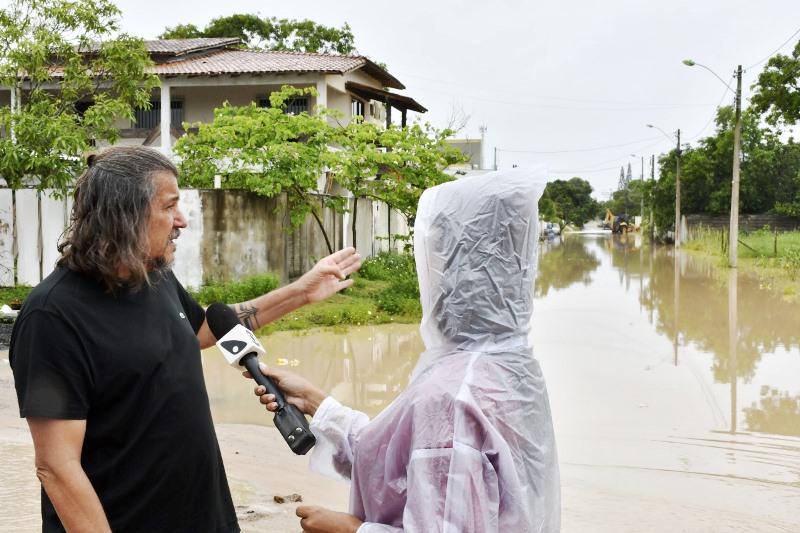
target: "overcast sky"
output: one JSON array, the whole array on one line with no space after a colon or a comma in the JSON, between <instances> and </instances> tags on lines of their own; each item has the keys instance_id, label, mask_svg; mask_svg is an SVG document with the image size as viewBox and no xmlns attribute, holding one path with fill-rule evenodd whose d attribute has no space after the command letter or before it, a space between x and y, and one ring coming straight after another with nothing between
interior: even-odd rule
<instances>
[{"instance_id":1,"label":"overcast sky","mask_svg":"<svg viewBox=\"0 0 800 533\"><path fill-rule=\"evenodd\" d=\"M733 102L724 85L707 71L682 65L681 60L688 57L713 69L721 77L728 80L738 63L747 68L765 59L800 28L800 0L674 0L658 2L639 0L567 0L555 1L479 0L405 0L401 2L306 0L301 2L238 0L215 2L200 0L116 0L123 13L123 30L145 38L155 38L167 26L191 22L202 28L212 18L239 12L290 18L308 18L326 25L350 24L360 53L387 64L389 71L407 85L405 92L430 110L424 115L411 114L442 128L455 105L472 117L460 136L478 138L480 125L486 125L485 162L491 166L495 146L499 169L539 162L547 163L554 178L582 177L591 183L600 199L617 186L620 166L632 163L634 177L640 176L640 155L646 157L645 172L649 175L649 155L668 151L671 142L656 130L645 128L651 122L670 134L680 127L684 141L692 142L712 132L715 107ZM747 70L743 79L745 102L750 94L749 87L763 67L763 62ZM799 33L780 50L787 54L800 37Z\"/></svg>"}]
</instances>

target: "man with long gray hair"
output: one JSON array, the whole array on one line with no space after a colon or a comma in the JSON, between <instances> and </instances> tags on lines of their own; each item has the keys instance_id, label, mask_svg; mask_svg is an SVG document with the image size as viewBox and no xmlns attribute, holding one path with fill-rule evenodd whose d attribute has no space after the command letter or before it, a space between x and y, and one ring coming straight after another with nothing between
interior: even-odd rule
<instances>
[{"instance_id":1,"label":"man with long gray hair","mask_svg":"<svg viewBox=\"0 0 800 533\"><path fill-rule=\"evenodd\" d=\"M235 532L239 529L215 433L201 367L200 351L216 341L206 322L204 309L184 290L171 271L178 235L187 222L180 210L176 167L156 150L140 147L110 148L88 160L88 168L76 182L71 224L58 248L61 254L56 270L30 292L12 332L10 352L21 416L27 419L35 447L36 473L41 482L43 531L182 531ZM330 255L294 283L233 307L244 324L253 330L305 304L325 299L353 283L345 278L360 267L360 258L352 247Z\"/></svg>"}]
</instances>

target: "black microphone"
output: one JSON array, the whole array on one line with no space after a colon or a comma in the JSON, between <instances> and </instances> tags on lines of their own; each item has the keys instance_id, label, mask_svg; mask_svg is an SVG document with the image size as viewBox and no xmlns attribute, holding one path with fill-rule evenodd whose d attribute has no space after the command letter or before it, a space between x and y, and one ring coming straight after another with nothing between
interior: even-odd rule
<instances>
[{"instance_id":1,"label":"black microphone","mask_svg":"<svg viewBox=\"0 0 800 533\"><path fill-rule=\"evenodd\" d=\"M258 363L258 356L266 353L260 342L250 330L241 324L235 313L228 305L221 303L212 303L206 311L206 319L213 334L217 339L217 345L229 364L237 368L242 367L246 368L257 383L264 386L268 394L274 395L278 407L274 417L274 423L293 452L299 455L304 455L315 445L316 440L309 427L307 419L297 407L287 402L282 392L270 378L261 373Z\"/></svg>"}]
</instances>

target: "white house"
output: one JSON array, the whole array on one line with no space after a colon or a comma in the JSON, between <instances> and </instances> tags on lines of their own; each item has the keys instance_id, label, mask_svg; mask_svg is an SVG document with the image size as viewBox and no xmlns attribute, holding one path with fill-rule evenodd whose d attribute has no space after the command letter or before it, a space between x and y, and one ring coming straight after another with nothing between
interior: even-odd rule
<instances>
[{"instance_id":1,"label":"white house","mask_svg":"<svg viewBox=\"0 0 800 533\"><path fill-rule=\"evenodd\" d=\"M214 109L228 101L231 105L268 104L269 94L285 85L316 88L318 96L294 98L286 112L312 111L318 105L341 111L346 123L358 114L368 121L389 124L399 117L400 125L406 125L408 111L423 113L428 111L414 99L389 91L405 89L404 85L382 67L365 57L291 52L265 52L240 49L237 37L145 41L154 64L149 70L160 78L161 86L152 92L150 109L137 110L135 120L120 120L115 124L121 134L117 144L154 146L169 155L175 140L185 134L183 123L212 122ZM272 220L255 226L276 230L269 235L252 231L253 224L221 229L203 221L201 192L184 190L181 197L191 230L183 233L176 274L185 284L197 286L226 256L237 257L242 253L250 254L246 265L256 272L271 271L288 278L310 268L311 258L323 255L324 249L311 222L289 234ZM0 187L0 285L9 286L15 283L34 285L51 271L57 257L56 243L68 219L71 201L26 188L15 192ZM384 204L363 199L362 213L373 213L359 218L358 248L367 255L389 249L388 235L407 232L404 219ZM349 245L351 221L348 213L325 219L339 247ZM224 254L218 238L224 232L226 245L239 246L238 253ZM0 106L11 104L11 91L0 87ZM235 225L236 220L218 216L210 217ZM236 265L227 269L243 276L252 272L238 272ZM254 209L252 216L268 211ZM322 176L319 190L326 190ZM268 212L272 217L276 210L274 205ZM98 139L98 148L108 144ZM241 198L231 195L230 202Z\"/></svg>"},{"instance_id":2,"label":"white house","mask_svg":"<svg viewBox=\"0 0 800 533\"><path fill-rule=\"evenodd\" d=\"M318 105L340 111L348 122L355 115L363 116L365 120L388 124L392 122L392 109L399 111L401 124L406 125L408 111L423 113L428 111L412 98L394 93L387 89L403 90L405 86L382 67L365 57L310 53L241 50L238 38L197 38L144 41L155 65L149 71L159 76L161 86L153 92L151 109L136 111L136 122L121 121L116 124L122 134L118 144L141 144L159 147L168 154L176 138L184 134L182 123L209 122L213 121L213 110L227 101L232 105L246 105L252 102L267 106L270 93L285 85L316 88L319 96L294 98L289 104L288 112L312 111Z\"/></svg>"}]
</instances>

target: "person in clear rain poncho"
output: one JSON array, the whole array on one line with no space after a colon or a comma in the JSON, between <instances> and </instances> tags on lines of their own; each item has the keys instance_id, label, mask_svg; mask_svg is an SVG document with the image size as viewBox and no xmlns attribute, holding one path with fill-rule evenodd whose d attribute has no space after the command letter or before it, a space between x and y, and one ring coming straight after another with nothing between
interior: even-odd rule
<instances>
[{"instance_id":1,"label":"person in clear rain poncho","mask_svg":"<svg viewBox=\"0 0 800 533\"><path fill-rule=\"evenodd\" d=\"M261 368L286 391L287 398L313 417L311 427L318 440L310 458L313 470L351 479L350 515L311 507L298 508L304 530L318 532L557 532L560 526L560 485L551 415L544 379L529 339L538 244L538 202L545 185L545 170L540 168L505 171L453 181L427 190L421 197L414 229L415 254L423 313L421 332L426 348L412 374L409 385L396 400L372 421L364 414L344 406L289 371ZM269 394L260 398L270 409L275 407Z\"/></svg>"}]
</instances>

